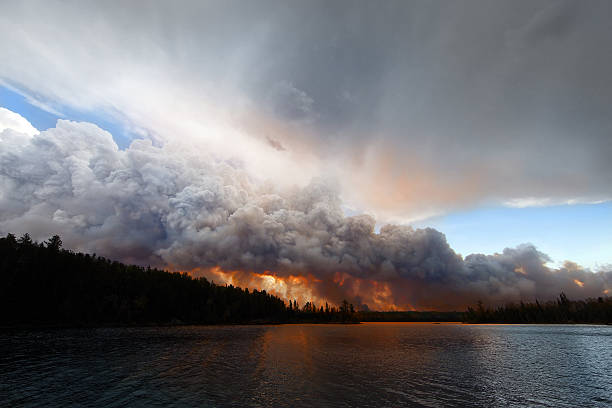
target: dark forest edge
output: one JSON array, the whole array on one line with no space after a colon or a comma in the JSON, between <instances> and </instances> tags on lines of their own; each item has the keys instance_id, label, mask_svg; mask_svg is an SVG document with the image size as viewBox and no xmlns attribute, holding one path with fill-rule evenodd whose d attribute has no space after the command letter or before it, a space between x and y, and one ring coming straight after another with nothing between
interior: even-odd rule
<instances>
[{"instance_id":1,"label":"dark forest edge","mask_svg":"<svg viewBox=\"0 0 612 408\"><path fill-rule=\"evenodd\" d=\"M12 233L0 239L0 326L10 327L19 326L83 326L152 325L183 324L302 323L358 323L354 307L344 300L339 307L307 303L301 307L294 300L288 305L281 299L264 291L244 289L230 285L217 285L204 278L193 278L187 274L125 264L102 257L63 249L61 238L57 235L44 242L34 242L27 233L18 239Z\"/></svg>"},{"instance_id":2,"label":"dark forest edge","mask_svg":"<svg viewBox=\"0 0 612 408\"><path fill-rule=\"evenodd\" d=\"M465 314L464 322L469 323L500 323L533 324L543 323L550 324L572 324L576 323L589 324L612 324L612 298L607 296L582 300L571 300L562 292L557 299L542 303L538 301L526 303L512 303L496 308L486 307L480 301L475 308L469 307Z\"/></svg>"},{"instance_id":3,"label":"dark forest edge","mask_svg":"<svg viewBox=\"0 0 612 408\"><path fill-rule=\"evenodd\" d=\"M609 323L612 319L612 299L607 297L582 301L570 301L562 294L558 301L543 303L513 304L495 309L487 308L481 303L465 312L419 312L415 311L393 312L355 311L353 305L344 300L339 307L307 303L302 306L291 300L288 305L280 298L263 291L244 289L230 285L217 285L204 278L194 278L185 273L169 272L154 268L128 265L102 257L63 249L61 239L57 234L45 242L34 242L27 233L18 239L12 233L0 239L0 326L84 327L138 325L206 324L346 323L371 322L429 322L460 321L475 323Z\"/></svg>"}]
</instances>

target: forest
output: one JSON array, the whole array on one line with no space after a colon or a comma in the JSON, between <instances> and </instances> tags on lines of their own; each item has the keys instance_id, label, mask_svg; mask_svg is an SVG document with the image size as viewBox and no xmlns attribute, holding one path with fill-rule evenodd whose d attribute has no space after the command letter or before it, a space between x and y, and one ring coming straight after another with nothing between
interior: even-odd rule
<instances>
[{"instance_id":1,"label":"forest","mask_svg":"<svg viewBox=\"0 0 612 408\"><path fill-rule=\"evenodd\" d=\"M34 242L27 233L18 239L12 233L0 239L0 278L3 283L0 288L0 326L101 326L110 325L274 323L309 322L355 322L356 318L354 306L344 300L339 307L307 303L301 307L295 300L286 305L283 300L264 291L244 289L230 285L217 285L204 278L194 278L184 273L172 273L154 268L128 265L102 257L63 249L61 238L56 235L44 242Z\"/></svg>"},{"instance_id":2,"label":"forest","mask_svg":"<svg viewBox=\"0 0 612 408\"><path fill-rule=\"evenodd\" d=\"M288 302L265 291L244 289L230 285L217 285L204 278L194 278L186 273L170 272L154 268L125 264L99 256L62 249L62 239L56 235L44 242L34 242L28 233L17 239L12 233L0 239L0 326L85 326L192 324L328 323L389 322L427 322L460 321L468 323L587 323L612 324L612 297L571 301L562 293L555 301L511 304L495 308L487 307L481 302L463 312L438 312L398 311L394 312L358 311L344 299L338 307L326 303L317 305L310 301L301 306L294 299Z\"/></svg>"},{"instance_id":3,"label":"forest","mask_svg":"<svg viewBox=\"0 0 612 408\"><path fill-rule=\"evenodd\" d=\"M607 296L582 300L571 300L562 292L557 299L543 303L538 301L525 303L512 303L495 308L485 307L480 300L475 308L468 307L463 320L468 323L546 323L558 324L577 323L602 324L612 324L612 298Z\"/></svg>"}]
</instances>

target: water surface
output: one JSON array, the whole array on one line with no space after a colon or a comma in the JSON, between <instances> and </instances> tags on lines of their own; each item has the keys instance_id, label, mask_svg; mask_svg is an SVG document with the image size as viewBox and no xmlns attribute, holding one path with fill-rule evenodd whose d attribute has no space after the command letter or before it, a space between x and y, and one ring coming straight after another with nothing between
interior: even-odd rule
<instances>
[{"instance_id":1,"label":"water surface","mask_svg":"<svg viewBox=\"0 0 612 408\"><path fill-rule=\"evenodd\" d=\"M612 326L415 324L407 323L368 323L359 325L203 326L151 328L125 328L57 330L12 330L0 332L0 395L3 406L199 406L274 407L278 406L381 407L409 406L420 407L511 406L600 407L612 405Z\"/></svg>"}]
</instances>

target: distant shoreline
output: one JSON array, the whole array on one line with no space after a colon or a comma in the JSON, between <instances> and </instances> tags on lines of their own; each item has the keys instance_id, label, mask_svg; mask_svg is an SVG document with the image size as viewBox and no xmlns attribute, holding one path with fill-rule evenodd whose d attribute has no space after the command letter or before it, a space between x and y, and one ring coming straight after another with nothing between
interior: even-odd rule
<instances>
[{"instance_id":1,"label":"distant shoreline","mask_svg":"<svg viewBox=\"0 0 612 408\"><path fill-rule=\"evenodd\" d=\"M0 326L0 331L19 331L42 330L72 330L119 329L142 328L170 328L193 327L226 327L249 326L272 326L295 325L315 325L319 326L331 325L335 326L344 325L381 324L381 326L387 324L443 325L484 326L612 326L612 323L498 323L471 323L458 321L440 322L433 321L429 322L423 321L387 321L383 322L361 321L359 322L279 322L243 323L201 324L196 323L166 324L136 324L114 325L18 325Z\"/></svg>"}]
</instances>

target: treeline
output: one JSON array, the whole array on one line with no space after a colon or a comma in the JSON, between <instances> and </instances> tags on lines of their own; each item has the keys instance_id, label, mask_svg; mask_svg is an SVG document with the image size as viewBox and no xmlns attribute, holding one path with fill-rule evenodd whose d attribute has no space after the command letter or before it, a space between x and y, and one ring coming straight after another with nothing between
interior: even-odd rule
<instances>
[{"instance_id":1,"label":"treeline","mask_svg":"<svg viewBox=\"0 0 612 408\"><path fill-rule=\"evenodd\" d=\"M359 316L353 305L345 300L343 300L339 307L331 306L326 303L318 306L312 302L307 302L300 308L299 304L295 300L289 302L287 317L287 322L306 323L359 323Z\"/></svg>"},{"instance_id":2,"label":"treeline","mask_svg":"<svg viewBox=\"0 0 612 408\"><path fill-rule=\"evenodd\" d=\"M453 311L449 312L433 311L393 311L389 312L371 311L361 311L357 312L357 319L363 322L460 322L464 321L464 313Z\"/></svg>"},{"instance_id":3,"label":"treeline","mask_svg":"<svg viewBox=\"0 0 612 408\"><path fill-rule=\"evenodd\" d=\"M584 300L569 300L565 294L561 293L558 299L542 303L536 300L533 304L521 302L517 304L512 303L496 308L485 307L480 301L475 308L469 307L465 315L465 322L470 323L577 323L612 324L612 298L606 297L591 298Z\"/></svg>"},{"instance_id":4,"label":"treeline","mask_svg":"<svg viewBox=\"0 0 612 408\"><path fill-rule=\"evenodd\" d=\"M60 236L54 236L45 242L34 242L27 233L18 239L12 233L0 239L0 326L25 325L93 326L102 325L163 324L198 324L312 322L345 322L354 320L354 308L345 301L340 308L327 306L318 308L309 302L301 308L296 301L287 306L283 300L264 291L243 289L229 285L217 285L204 278L194 278L184 273L172 273L154 268L128 265L102 257L63 249Z\"/></svg>"}]
</instances>

